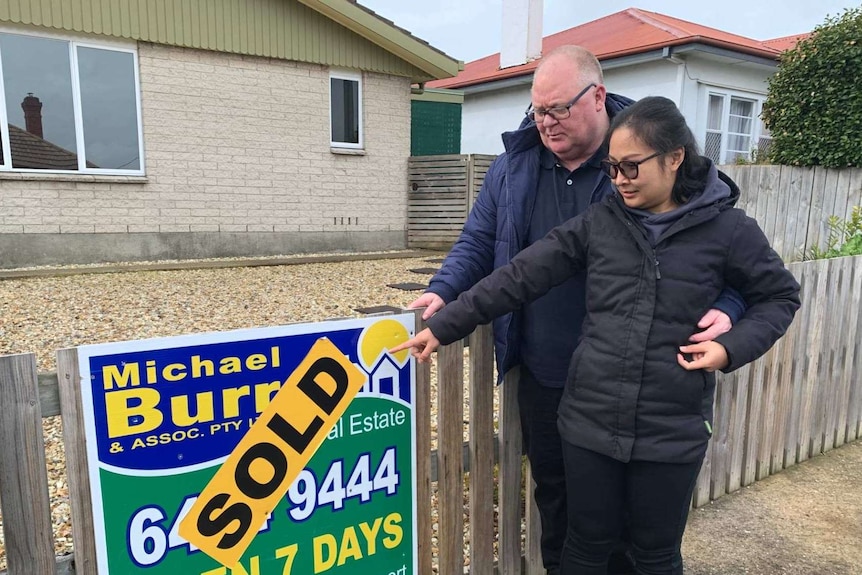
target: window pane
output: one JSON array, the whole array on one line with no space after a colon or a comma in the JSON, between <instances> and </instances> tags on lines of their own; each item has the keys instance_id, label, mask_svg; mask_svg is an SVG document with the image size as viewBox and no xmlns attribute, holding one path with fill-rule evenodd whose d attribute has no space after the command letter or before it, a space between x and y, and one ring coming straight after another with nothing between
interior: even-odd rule
<instances>
[{"instance_id":1,"label":"window pane","mask_svg":"<svg viewBox=\"0 0 862 575\"><path fill-rule=\"evenodd\" d=\"M753 117L753 113L754 101L742 100L735 98L731 98L730 109L730 115L742 116L750 118Z\"/></svg>"},{"instance_id":2,"label":"window pane","mask_svg":"<svg viewBox=\"0 0 862 575\"><path fill-rule=\"evenodd\" d=\"M78 47L78 62L84 141L84 150L88 167L139 170L141 165L140 161L134 67L134 59L132 53L101 49Z\"/></svg>"},{"instance_id":3,"label":"window pane","mask_svg":"<svg viewBox=\"0 0 862 575\"><path fill-rule=\"evenodd\" d=\"M731 115L729 118L729 124L728 131L732 133L749 134L751 133L752 126L752 122L751 118L740 117Z\"/></svg>"},{"instance_id":4,"label":"window pane","mask_svg":"<svg viewBox=\"0 0 862 575\"><path fill-rule=\"evenodd\" d=\"M728 135L728 150L741 152L746 155L751 151L750 142L750 137L741 135Z\"/></svg>"},{"instance_id":5,"label":"window pane","mask_svg":"<svg viewBox=\"0 0 862 575\"><path fill-rule=\"evenodd\" d=\"M737 158L743 158L748 160L752 149L752 139L754 123L754 114L755 100L744 100L731 97L728 127L728 138L727 142L728 152L728 161L733 161Z\"/></svg>"},{"instance_id":6,"label":"window pane","mask_svg":"<svg viewBox=\"0 0 862 575\"><path fill-rule=\"evenodd\" d=\"M723 97L715 95L710 95L709 100L709 105L707 119L707 130L721 130L721 120L723 104L724 100Z\"/></svg>"},{"instance_id":7,"label":"window pane","mask_svg":"<svg viewBox=\"0 0 862 575\"><path fill-rule=\"evenodd\" d=\"M331 78L331 138L332 142L359 144L359 82L352 80Z\"/></svg>"},{"instance_id":8,"label":"window pane","mask_svg":"<svg viewBox=\"0 0 862 575\"><path fill-rule=\"evenodd\" d=\"M2 56L6 106L8 117L12 166L18 168L76 170L78 166L68 42L56 40L0 33L0 52Z\"/></svg>"}]
</instances>

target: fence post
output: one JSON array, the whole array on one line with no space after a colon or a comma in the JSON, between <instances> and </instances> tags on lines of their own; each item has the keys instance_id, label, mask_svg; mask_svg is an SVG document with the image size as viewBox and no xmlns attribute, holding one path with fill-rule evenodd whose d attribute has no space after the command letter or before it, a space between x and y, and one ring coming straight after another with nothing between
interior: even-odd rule
<instances>
[{"instance_id":1,"label":"fence post","mask_svg":"<svg viewBox=\"0 0 862 575\"><path fill-rule=\"evenodd\" d=\"M38 390L35 354L19 354L0 356L0 441L0 503L2 511L8 574L13 575L53 575L56 569L47 475Z\"/></svg>"},{"instance_id":2,"label":"fence post","mask_svg":"<svg viewBox=\"0 0 862 575\"><path fill-rule=\"evenodd\" d=\"M463 344L460 340L438 349L437 377L438 387L437 401L438 473L437 487L438 505L438 523L439 575L454 575L463 573L464 564L463 541L463 389Z\"/></svg>"},{"instance_id":3,"label":"fence post","mask_svg":"<svg viewBox=\"0 0 862 575\"><path fill-rule=\"evenodd\" d=\"M433 556L432 541L433 534L430 504L432 497L431 474L431 406L430 383L431 379L430 364L415 362L415 373L416 477L416 499L419 503L417 507L417 535L418 573L432 573ZM416 324L414 334L426 327L422 317L425 307L414 310Z\"/></svg>"},{"instance_id":4,"label":"fence post","mask_svg":"<svg viewBox=\"0 0 862 575\"><path fill-rule=\"evenodd\" d=\"M465 169L466 177L466 185L465 189L466 195L466 205L465 222L473 206L475 193L474 192L475 161L475 156L472 154L466 155L466 165Z\"/></svg>"},{"instance_id":5,"label":"fence post","mask_svg":"<svg viewBox=\"0 0 862 575\"><path fill-rule=\"evenodd\" d=\"M478 327L469 337L470 360L469 385L469 508L470 530L470 569L472 575L493 575L494 518L493 514L494 426L493 422L494 408L494 350L492 329L490 323Z\"/></svg>"},{"instance_id":6,"label":"fence post","mask_svg":"<svg viewBox=\"0 0 862 575\"><path fill-rule=\"evenodd\" d=\"M80 392L81 387L80 374L76 348L57 350L58 382L63 424L63 433L70 492L70 501L72 513L72 531L75 548L75 559L76 573L87 575L97 572L97 566L94 521L87 458L82 402Z\"/></svg>"},{"instance_id":7,"label":"fence post","mask_svg":"<svg viewBox=\"0 0 862 575\"><path fill-rule=\"evenodd\" d=\"M499 434L499 521L499 535L498 558L500 575L516 575L521 573L521 521L522 445L519 410L517 400L517 392L520 376L520 369L514 368L505 375L500 397Z\"/></svg>"}]
</instances>

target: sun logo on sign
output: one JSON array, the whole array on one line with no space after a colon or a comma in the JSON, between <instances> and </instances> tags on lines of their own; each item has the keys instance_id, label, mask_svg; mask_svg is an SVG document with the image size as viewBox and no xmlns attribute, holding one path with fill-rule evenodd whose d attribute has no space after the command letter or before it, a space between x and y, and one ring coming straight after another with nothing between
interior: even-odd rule
<instances>
[{"instance_id":1,"label":"sun logo on sign","mask_svg":"<svg viewBox=\"0 0 862 575\"><path fill-rule=\"evenodd\" d=\"M406 401L410 401L410 392L409 379L402 376L409 361L409 353L406 349L391 355L387 350L398 344L408 340L410 336L406 327L398 321L391 319L384 319L374 323L363 330L357 344L358 357L360 361L360 366L369 376L366 386L361 393L365 393L394 396Z\"/></svg>"}]
</instances>

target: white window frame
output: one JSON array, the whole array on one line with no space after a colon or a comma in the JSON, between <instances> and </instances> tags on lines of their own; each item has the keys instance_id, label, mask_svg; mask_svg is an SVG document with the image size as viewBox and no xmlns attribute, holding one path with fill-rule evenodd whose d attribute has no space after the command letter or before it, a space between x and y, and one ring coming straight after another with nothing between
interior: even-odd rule
<instances>
[{"instance_id":1,"label":"white window frame","mask_svg":"<svg viewBox=\"0 0 862 575\"><path fill-rule=\"evenodd\" d=\"M761 137L770 137L761 118L763 106L766 98L765 94L747 92L711 86L706 86L705 94L702 105L703 122L699 139L705 152L706 139L709 123L709 107L711 95L722 98L723 102L721 114L720 141L719 164L727 163L729 153L738 154L736 150L730 151L728 147L731 99L746 100L754 103L751 134L747 134L750 138L750 149L745 152L744 160L751 161L752 150L758 149Z\"/></svg>"},{"instance_id":2,"label":"white window frame","mask_svg":"<svg viewBox=\"0 0 862 575\"><path fill-rule=\"evenodd\" d=\"M3 146L3 161L0 167L0 173L61 174L112 175L137 176L145 176L145 164L138 52L136 47L109 41L96 43L58 34L42 33L35 33L0 26L0 32L10 34L68 42L73 107L78 165L78 170L14 168L12 162L2 62L2 54L0 54L0 136ZM134 79L139 169L114 169L92 168L87 166L78 66L78 47L107 50L132 54Z\"/></svg>"},{"instance_id":3,"label":"white window frame","mask_svg":"<svg viewBox=\"0 0 862 575\"><path fill-rule=\"evenodd\" d=\"M363 79L361 73L339 70L331 70L329 76L328 84L329 104L329 115L330 147L337 149L364 149L363 90ZM352 81L357 82L358 90L358 107L357 111L358 127L358 143L336 141L332 139L333 129L332 121L333 111L333 105L332 82L333 79Z\"/></svg>"}]
</instances>

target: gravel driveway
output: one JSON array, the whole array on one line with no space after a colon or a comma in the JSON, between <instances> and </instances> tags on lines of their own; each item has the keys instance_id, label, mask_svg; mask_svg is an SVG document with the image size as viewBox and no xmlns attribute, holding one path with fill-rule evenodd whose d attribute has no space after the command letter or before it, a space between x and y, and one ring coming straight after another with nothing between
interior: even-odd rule
<instances>
[{"instance_id":1,"label":"gravel driveway","mask_svg":"<svg viewBox=\"0 0 862 575\"><path fill-rule=\"evenodd\" d=\"M437 266L427 260L440 254L430 254L406 259L390 253L383 259L290 265L94 274L0 280L0 354L35 352L39 371L55 371L55 350L85 344L274 325L360 315L353 308L382 305L405 306L419 294L385 287L387 283L426 282L429 277L408 270ZM862 444L857 442L784 472L693 512L684 544L688 575L784 574L803 575L862 575ZM45 420L45 437L57 554L71 551L68 494L59 417ZM5 549L0 541L0 569L5 568Z\"/></svg>"},{"instance_id":2,"label":"gravel driveway","mask_svg":"<svg viewBox=\"0 0 862 575\"><path fill-rule=\"evenodd\" d=\"M386 288L387 283L426 282L431 276L412 273L409 269L435 266L424 260L441 254L430 253L419 258L380 259L309 264L158 271L142 271L7 279L0 281L0 355L33 352L40 372L56 370L55 350L86 344L177 335L361 316L353 308L386 305L405 307L421 292ZM72 549L70 513L60 417L45 419L44 430L56 553L62 555ZM0 571L6 567L5 547L0 539ZM51 270L40 269L30 272L44 274ZM391 258L392 253L377 256Z\"/></svg>"}]
</instances>

